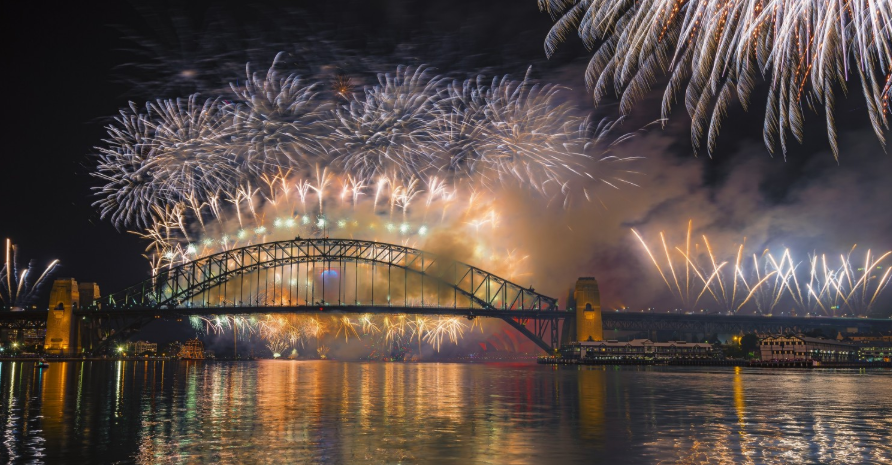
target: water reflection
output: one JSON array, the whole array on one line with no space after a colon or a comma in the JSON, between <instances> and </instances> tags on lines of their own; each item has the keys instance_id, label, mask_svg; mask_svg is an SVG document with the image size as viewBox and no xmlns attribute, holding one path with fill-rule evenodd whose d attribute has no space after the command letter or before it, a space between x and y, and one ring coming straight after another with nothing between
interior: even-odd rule
<instances>
[{"instance_id":1,"label":"water reflection","mask_svg":"<svg viewBox=\"0 0 892 465\"><path fill-rule=\"evenodd\" d=\"M0 362L1 439L0 460L48 462L242 462L265 463L427 462L434 458L447 463L527 463L589 461L608 463L849 463L890 461L892 421L892 371L796 371L716 370L595 367L554 368L546 366L311 362L274 361L251 363L167 362L120 362L53 363L51 368L41 372L28 363Z\"/></svg>"}]
</instances>

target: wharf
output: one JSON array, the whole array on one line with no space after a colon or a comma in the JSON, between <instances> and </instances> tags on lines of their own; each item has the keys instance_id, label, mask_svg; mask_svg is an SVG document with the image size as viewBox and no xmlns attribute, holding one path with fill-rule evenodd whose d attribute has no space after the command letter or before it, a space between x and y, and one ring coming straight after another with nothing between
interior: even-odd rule
<instances>
[{"instance_id":1,"label":"wharf","mask_svg":"<svg viewBox=\"0 0 892 465\"><path fill-rule=\"evenodd\" d=\"M683 358L673 359L633 358L596 358L572 359L557 357L541 357L537 359L537 364L560 365L626 365L651 366L655 365L666 366L717 366L765 368L892 368L892 362L877 361L873 362L834 362L807 360L777 360L773 361L730 359L698 359L694 358L688 359Z\"/></svg>"},{"instance_id":2,"label":"wharf","mask_svg":"<svg viewBox=\"0 0 892 465\"><path fill-rule=\"evenodd\" d=\"M681 366L746 366L747 362L743 360L728 359L688 358L665 359L647 358L592 358L578 359L555 357L540 357L536 362L540 364L561 365L632 365L645 366L658 365Z\"/></svg>"},{"instance_id":3,"label":"wharf","mask_svg":"<svg viewBox=\"0 0 892 465\"><path fill-rule=\"evenodd\" d=\"M767 368L892 368L892 362L876 361L871 362L863 361L848 362L838 361L796 360L778 360L770 361L754 360L749 362L748 366L752 367Z\"/></svg>"}]
</instances>

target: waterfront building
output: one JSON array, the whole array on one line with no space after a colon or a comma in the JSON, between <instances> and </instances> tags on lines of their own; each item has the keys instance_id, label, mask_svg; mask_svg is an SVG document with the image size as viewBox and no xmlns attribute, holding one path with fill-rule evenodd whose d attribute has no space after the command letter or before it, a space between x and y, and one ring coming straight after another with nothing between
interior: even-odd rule
<instances>
[{"instance_id":1,"label":"waterfront building","mask_svg":"<svg viewBox=\"0 0 892 465\"><path fill-rule=\"evenodd\" d=\"M829 339L814 338L801 335L778 335L762 338L759 343L761 360L765 361L780 360L806 360L848 362L858 360L858 347L852 344Z\"/></svg>"},{"instance_id":2,"label":"waterfront building","mask_svg":"<svg viewBox=\"0 0 892 465\"><path fill-rule=\"evenodd\" d=\"M193 360L205 358L203 343L197 339L193 339L185 342L181 348L178 357L182 359Z\"/></svg>"},{"instance_id":3,"label":"waterfront building","mask_svg":"<svg viewBox=\"0 0 892 465\"><path fill-rule=\"evenodd\" d=\"M855 342L861 343L868 342L879 342L892 343L892 333L888 334L877 333L875 334L871 334L859 335L857 334L849 336L849 339Z\"/></svg>"},{"instance_id":4,"label":"waterfront building","mask_svg":"<svg viewBox=\"0 0 892 465\"><path fill-rule=\"evenodd\" d=\"M153 354L157 354L157 343L151 343L147 341L137 341L132 343L131 344L131 352L135 355L142 355L148 353Z\"/></svg>"},{"instance_id":5,"label":"waterfront building","mask_svg":"<svg viewBox=\"0 0 892 465\"><path fill-rule=\"evenodd\" d=\"M691 343L684 341L654 342L648 339L636 339L628 342L622 342L614 340L602 341L589 341L573 342L561 348L561 358L566 359L616 360L631 359L694 359L713 358L721 354L720 350L715 349L710 343Z\"/></svg>"},{"instance_id":6,"label":"waterfront building","mask_svg":"<svg viewBox=\"0 0 892 465\"><path fill-rule=\"evenodd\" d=\"M29 347L43 345L45 340L46 333L46 329L40 328L35 329L22 329L22 337L24 346Z\"/></svg>"},{"instance_id":7,"label":"waterfront building","mask_svg":"<svg viewBox=\"0 0 892 465\"><path fill-rule=\"evenodd\" d=\"M165 356L178 356L178 355L182 349L182 344L178 341L173 341L163 346L163 350L162 354Z\"/></svg>"},{"instance_id":8,"label":"waterfront building","mask_svg":"<svg viewBox=\"0 0 892 465\"><path fill-rule=\"evenodd\" d=\"M868 362L888 362L892 361L892 342L863 342L858 344L858 360Z\"/></svg>"}]
</instances>

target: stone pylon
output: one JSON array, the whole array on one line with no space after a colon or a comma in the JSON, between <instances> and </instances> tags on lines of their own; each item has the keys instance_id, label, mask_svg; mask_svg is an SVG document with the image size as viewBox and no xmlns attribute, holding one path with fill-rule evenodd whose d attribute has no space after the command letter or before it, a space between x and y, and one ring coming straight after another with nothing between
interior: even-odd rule
<instances>
[{"instance_id":1,"label":"stone pylon","mask_svg":"<svg viewBox=\"0 0 892 465\"><path fill-rule=\"evenodd\" d=\"M576 315L576 341L603 341L602 314L601 316L600 294L597 281L594 277L582 277L577 280L573 296L575 301Z\"/></svg>"}]
</instances>

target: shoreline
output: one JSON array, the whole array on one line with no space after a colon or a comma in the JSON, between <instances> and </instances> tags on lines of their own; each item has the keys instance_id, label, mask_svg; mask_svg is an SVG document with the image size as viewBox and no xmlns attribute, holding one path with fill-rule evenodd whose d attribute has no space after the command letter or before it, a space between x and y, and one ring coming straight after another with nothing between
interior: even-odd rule
<instances>
[{"instance_id":1,"label":"shoreline","mask_svg":"<svg viewBox=\"0 0 892 465\"><path fill-rule=\"evenodd\" d=\"M372 362L389 363L457 363L470 364L527 362L531 364L558 366L648 366L673 367L707 367L784 369L795 368L806 369L873 368L892 368L892 362L832 362L790 361L732 360L710 360L698 359L660 360L637 359L615 360L598 360L588 359L584 360L541 357L534 363L530 360L475 360L471 361L455 360L397 361L310 359L287 360L258 358L232 359L183 359L167 357L132 357L114 358L92 357L54 357L45 359L46 363L61 362L206 362L212 363L222 362L293 361L323 361L368 363ZM0 362L38 362L40 357L0 357Z\"/></svg>"},{"instance_id":2,"label":"shoreline","mask_svg":"<svg viewBox=\"0 0 892 465\"><path fill-rule=\"evenodd\" d=\"M552 365L570 365L593 366L603 365L610 366L622 366L626 365L641 366L696 366L766 368L770 369L781 368L800 368L809 369L832 368L892 368L892 362L879 361L873 362L841 362L802 360L787 360L771 361L727 359L663 359L659 360L651 359L640 359L636 358L604 360L594 359L567 359L556 357L541 357L537 360L537 364Z\"/></svg>"}]
</instances>

